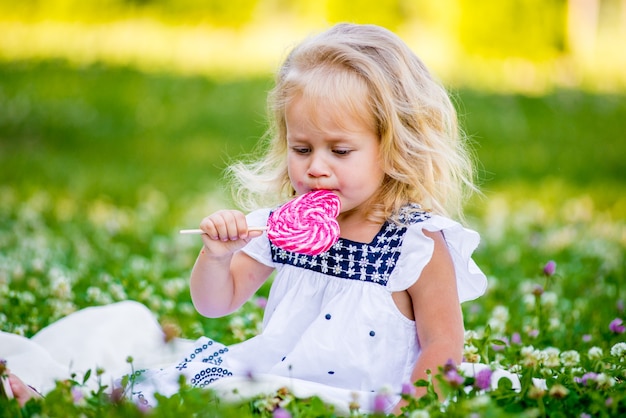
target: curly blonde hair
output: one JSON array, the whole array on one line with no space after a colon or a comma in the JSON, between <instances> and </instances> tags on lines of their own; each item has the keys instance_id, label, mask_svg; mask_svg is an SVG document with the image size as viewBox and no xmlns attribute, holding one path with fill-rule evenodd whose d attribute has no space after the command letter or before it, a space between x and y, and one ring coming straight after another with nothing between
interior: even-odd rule
<instances>
[{"instance_id":1,"label":"curly blonde hair","mask_svg":"<svg viewBox=\"0 0 626 418\"><path fill-rule=\"evenodd\" d=\"M306 39L290 52L276 75L275 86L268 96L269 128L262 143L262 157L248 162L241 161L228 167L234 184L235 198L242 208L249 209L281 203L295 194L287 172L286 108L294 97L312 89L318 97L355 110L364 109L373 115L380 139L381 163L386 176L368 215L370 219L377 221L396 219L400 209L410 203L418 203L424 208L443 215L462 218L462 204L470 192L477 190L473 180L473 163L466 139L458 125L456 111L445 88L432 77L425 65L397 35L379 26L342 23L334 26L324 32Z\"/></svg>"}]
</instances>

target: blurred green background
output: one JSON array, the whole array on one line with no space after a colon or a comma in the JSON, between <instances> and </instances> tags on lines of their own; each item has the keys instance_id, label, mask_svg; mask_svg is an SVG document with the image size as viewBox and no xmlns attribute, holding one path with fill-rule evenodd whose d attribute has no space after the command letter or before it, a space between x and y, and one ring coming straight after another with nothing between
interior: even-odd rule
<instances>
[{"instance_id":1,"label":"blurred green background","mask_svg":"<svg viewBox=\"0 0 626 418\"><path fill-rule=\"evenodd\" d=\"M180 218L192 205L200 205L194 216L201 216L229 200L222 192L221 172L229 161L251 151L265 128L265 94L271 86L273 72L290 46L306 35L339 21L382 24L400 34L452 92L465 130L473 139L485 198L504 195L511 203L530 198L554 204L573 196L590 196L598 210L613 218L624 218L626 182L626 48L626 0L405 1L401 0L310 1L260 0L207 1L195 0L24 0L19 2L0 0L0 186L23 200L38 189L83 201L105 197L118 206L134 206L149 189L161 193L175 224L192 220ZM484 199L471 202L470 211L480 212Z\"/></svg>"}]
</instances>

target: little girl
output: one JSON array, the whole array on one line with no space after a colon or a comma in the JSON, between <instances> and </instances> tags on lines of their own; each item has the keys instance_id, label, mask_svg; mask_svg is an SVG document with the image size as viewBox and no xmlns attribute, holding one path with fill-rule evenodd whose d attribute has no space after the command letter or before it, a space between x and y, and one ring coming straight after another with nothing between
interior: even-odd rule
<instances>
[{"instance_id":1,"label":"little girl","mask_svg":"<svg viewBox=\"0 0 626 418\"><path fill-rule=\"evenodd\" d=\"M234 164L230 171L242 209L258 208L247 215L237 210L221 210L201 220L203 246L190 277L191 298L198 312L211 318L227 315L241 307L275 271L266 309L262 334L229 348L207 338L197 341L180 362L170 367L146 372L134 387L134 396L151 403L154 390L166 395L176 391L179 373L185 374L192 385L223 390L255 384L255 389L288 385L297 393L315 394L345 409L355 398L365 413L372 407L373 394L385 389L393 395L387 411L399 412L401 386L436 373L446 361L462 362L464 328L460 303L480 296L486 288L486 278L471 259L480 237L446 216L458 215L464 192L473 190L471 162L458 129L455 110L444 88L436 82L418 57L394 33L373 25L339 24L316 36L310 37L292 50L277 74L276 85L270 95L271 124L266 151L258 162ZM248 227L265 225L272 210L290 198L320 189L333 191L341 200L340 240L327 251L318 255L304 255L282 250L271 243L264 232L251 232Z\"/></svg>"}]
</instances>

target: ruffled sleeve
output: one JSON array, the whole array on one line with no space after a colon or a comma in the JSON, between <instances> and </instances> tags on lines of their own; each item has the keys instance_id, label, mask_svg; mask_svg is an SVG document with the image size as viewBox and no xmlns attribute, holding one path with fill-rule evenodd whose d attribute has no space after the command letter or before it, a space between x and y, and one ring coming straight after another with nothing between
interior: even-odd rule
<instances>
[{"instance_id":1,"label":"ruffled sleeve","mask_svg":"<svg viewBox=\"0 0 626 418\"><path fill-rule=\"evenodd\" d=\"M437 215L433 215L422 222L411 225L408 229L405 236L400 257L388 284L388 288L392 291L400 291L405 290L417 281L422 271L431 259L434 248L434 241L425 235L423 229L431 232L442 231L452 258L456 275L457 285L460 302L476 299L485 292L487 285L486 277L471 257L480 242L479 234L448 218Z\"/></svg>"},{"instance_id":2,"label":"ruffled sleeve","mask_svg":"<svg viewBox=\"0 0 626 418\"><path fill-rule=\"evenodd\" d=\"M242 251L259 262L270 267L275 267L272 259L269 241L266 232L260 236L253 239L242 249ZM249 226L265 226L271 209L260 209L250 213L246 216L247 222Z\"/></svg>"}]
</instances>

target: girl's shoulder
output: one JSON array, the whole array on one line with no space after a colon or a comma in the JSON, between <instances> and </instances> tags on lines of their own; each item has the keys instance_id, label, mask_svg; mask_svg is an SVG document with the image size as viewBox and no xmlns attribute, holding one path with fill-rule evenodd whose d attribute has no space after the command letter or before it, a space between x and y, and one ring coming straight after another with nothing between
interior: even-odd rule
<instances>
[{"instance_id":1,"label":"girl's shoulder","mask_svg":"<svg viewBox=\"0 0 626 418\"><path fill-rule=\"evenodd\" d=\"M440 232L444 238L454 266L460 300L465 301L475 299L484 293L487 284L486 277L471 257L480 243L480 237L477 232L462 225L458 222L447 217L423 210L417 205L407 205L400 214L398 218L406 229L403 240L401 253L389 285L392 291L405 290L417 281L422 271L431 260L434 250L434 241L423 232Z\"/></svg>"}]
</instances>

